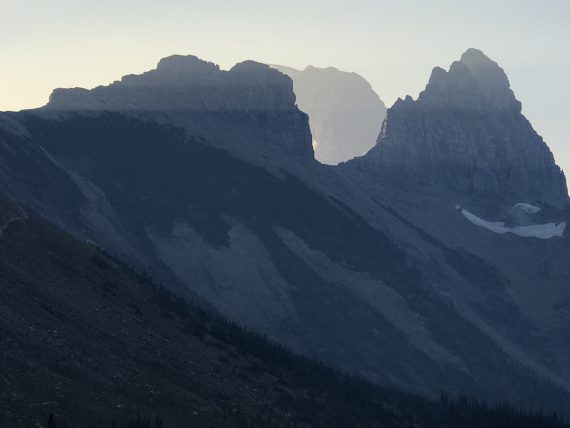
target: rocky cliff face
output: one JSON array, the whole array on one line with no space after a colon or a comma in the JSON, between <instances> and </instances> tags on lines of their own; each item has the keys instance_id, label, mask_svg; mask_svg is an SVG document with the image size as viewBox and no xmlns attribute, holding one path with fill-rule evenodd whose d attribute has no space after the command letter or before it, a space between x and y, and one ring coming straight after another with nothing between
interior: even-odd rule
<instances>
[{"instance_id":1,"label":"rocky cliff face","mask_svg":"<svg viewBox=\"0 0 570 428\"><path fill-rule=\"evenodd\" d=\"M416 101L410 97L398 100L389 111L377 144L366 157L358 161L368 168L379 169L398 181L418 182L475 194L500 197L508 202L535 201L562 208L569 202L565 176L555 163L552 153L521 112L521 104L514 96L505 73L497 64L478 50L470 49L462 55L461 60L453 63L448 71L435 67L428 84Z\"/></svg>"},{"instance_id":2,"label":"rocky cliff face","mask_svg":"<svg viewBox=\"0 0 570 428\"><path fill-rule=\"evenodd\" d=\"M49 112L119 112L182 126L189 135L201 137L211 144L231 150L247 152L248 142L240 139L264 141L266 146L276 147L282 151L309 159L313 158L311 139L306 116L295 106L295 96L291 79L266 65L250 61L237 64L229 71L222 70L215 64L201 60L194 56L183 56L175 55L161 60L155 69L139 75L129 75L110 85L88 90L80 88L54 90L47 105L42 110ZM265 149L256 143L256 151ZM219 122L226 124L220 128Z\"/></svg>"},{"instance_id":3,"label":"rocky cliff face","mask_svg":"<svg viewBox=\"0 0 570 428\"><path fill-rule=\"evenodd\" d=\"M315 157L321 162L327 164L336 164L364 154L375 144L382 122L386 115L386 107L367 81L362 77L355 73L344 72L332 67L326 68L318 68L310 66L301 71L281 66L272 66L292 78L299 108L309 115L315 153Z\"/></svg>"},{"instance_id":4,"label":"rocky cliff face","mask_svg":"<svg viewBox=\"0 0 570 428\"><path fill-rule=\"evenodd\" d=\"M204 61L194 56L180 56L176 55L160 60L156 69L140 75L129 75L108 86L103 86L90 90L80 88L68 89L56 89L52 94L46 109L63 110L102 110L106 111L159 110L173 111L177 110L198 111L287 111L295 109L295 96L292 90L292 82L267 66L252 61L248 61L235 65L230 71L222 71L216 64Z\"/></svg>"}]
</instances>

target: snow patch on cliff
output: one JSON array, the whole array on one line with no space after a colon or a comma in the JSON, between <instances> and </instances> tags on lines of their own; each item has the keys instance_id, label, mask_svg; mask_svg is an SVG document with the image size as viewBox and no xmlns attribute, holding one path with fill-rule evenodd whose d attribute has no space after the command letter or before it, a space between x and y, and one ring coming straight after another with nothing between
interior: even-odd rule
<instances>
[{"instance_id":1,"label":"snow patch on cliff","mask_svg":"<svg viewBox=\"0 0 570 428\"><path fill-rule=\"evenodd\" d=\"M464 209L456 205L456 209L468 220L475 225L481 227L498 234L512 233L522 237L531 237L541 239L550 239L556 237L563 237L567 223L566 222L537 224L524 226L508 226L503 222L493 222L487 221ZM539 212L535 209L541 210L539 208L527 204L535 212Z\"/></svg>"}]
</instances>

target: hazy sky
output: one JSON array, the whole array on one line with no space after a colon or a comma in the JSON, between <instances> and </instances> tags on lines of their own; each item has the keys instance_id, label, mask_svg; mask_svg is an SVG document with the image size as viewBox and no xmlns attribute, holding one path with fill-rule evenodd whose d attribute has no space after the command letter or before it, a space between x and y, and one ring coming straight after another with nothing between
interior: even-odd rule
<instances>
[{"instance_id":1,"label":"hazy sky","mask_svg":"<svg viewBox=\"0 0 570 428\"><path fill-rule=\"evenodd\" d=\"M264 0L226 1L206 0L0 0L0 110L14 110L44 105L53 87L90 87L111 82L125 74L141 72L154 67L159 58L175 53L192 54L215 62L226 68L245 58L302 68L306 65L331 66L363 74L389 106L399 96L410 94L415 97L425 84L434 65L446 67L469 47L480 48L506 70L516 95L523 103L524 112L551 147L561 165L570 172L570 113L567 105L570 98L570 0L453 0L367 0L303 0L276 1Z\"/></svg>"}]
</instances>

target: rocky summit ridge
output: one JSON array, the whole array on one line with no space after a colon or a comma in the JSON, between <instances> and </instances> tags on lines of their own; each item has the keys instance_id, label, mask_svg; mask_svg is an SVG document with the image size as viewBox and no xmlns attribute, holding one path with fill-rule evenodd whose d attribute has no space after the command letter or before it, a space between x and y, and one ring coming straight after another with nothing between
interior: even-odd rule
<instances>
[{"instance_id":1,"label":"rocky summit ridge","mask_svg":"<svg viewBox=\"0 0 570 428\"><path fill-rule=\"evenodd\" d=\"M565 176L557 165L549 148L521 112L521 103L516 99L504 70L479 50L469 49L446 71L439 67L434 68L426 88L415 101L410 96L400 99L389 110L376 146L364 157L358 160L358 164L400 182L417 183L482 196L497 197L509 203L521 201L539 202L561 208L569 203Z\"/></svg>"},{"instance_id":2,"label":"rocky summit ridge","mask_svg":"<svg viewBox=\"0 0 570 428\"><path fill-rule=\"evenodd\" d=\"M101 86L91 90L81 88L61 89L54 90L45 109L53 110L94 110L117 111L142 110L197 110L204 111L235 110L242 111L293 110L295 106L295 98L290 80L266 65L252 61L247 61L237 64L228 71L222 70L216 64L202 60L192 55L174 55L160 60L156 69L137 75L128 75L108 86Z\"/></svg>"},{"instance_id":3,"label":"rocky summit ridge","mask_svg":"<svg viewBox=\"0 0 570 428\"><path fill-rule=\"evenodd\" d=\"M255 162L269 163L268 158L283 159L283 153L294 154L297 158L312 161L314 157L307 117L296 105L296 100L291 79L269 66L249 60L236 64L229 70L221 70L219 66L192 55L173 55L160 60L156 68L138 75L128 75L109 85L91 89L75 88L54 90L48 104L38 111L48 117L77 113L99 114L103 112L115 112L183 128L186 135L200 138L213 145ZM264 141L262 148L256 141Z\"/></svg>"}]
</instances>

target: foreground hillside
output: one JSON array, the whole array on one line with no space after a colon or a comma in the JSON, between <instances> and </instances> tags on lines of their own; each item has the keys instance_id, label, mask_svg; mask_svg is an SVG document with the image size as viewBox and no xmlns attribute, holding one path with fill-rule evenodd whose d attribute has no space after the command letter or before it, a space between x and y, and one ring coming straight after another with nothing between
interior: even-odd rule
<instances>
[{"instance_id":1,"label":"foreground hillside","mask_svg":"<svg viewBox=\"0 0 570 428\"><path fill-rule=\"evenodd\" d=\"M137 275L90 244L80 242L0 194L0 223L7 225L0 238L0 370L2 374L1 427L41 426L53 412L60 427L109 427L113 422L122 424L139 414L160 416L166 427L378 427L560 427L566 426L553 417L520 414L504 407L492 410L466 399L435 402L368 384L289 353L279 347L169 295L144 275Z\"/></svg>"}]
</instances>

